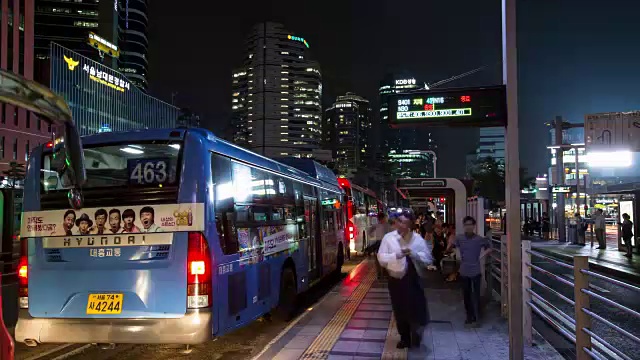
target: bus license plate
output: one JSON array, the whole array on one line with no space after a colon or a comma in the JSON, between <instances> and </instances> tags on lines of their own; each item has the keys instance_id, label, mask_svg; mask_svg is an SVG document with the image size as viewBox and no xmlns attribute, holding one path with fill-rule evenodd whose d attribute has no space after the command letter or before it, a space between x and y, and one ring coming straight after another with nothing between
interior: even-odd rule
<instances>
[{"instance_id":1,"label":"bus license plate","mask_svg":"<svg viewBox=\"0 0 640 360\"><path fill-rule=\"evenodd\" d=\"M86 312L88 314L120 314L122 311L123 294L89 294L87 307Z\"/></svg>"}]
</instances>

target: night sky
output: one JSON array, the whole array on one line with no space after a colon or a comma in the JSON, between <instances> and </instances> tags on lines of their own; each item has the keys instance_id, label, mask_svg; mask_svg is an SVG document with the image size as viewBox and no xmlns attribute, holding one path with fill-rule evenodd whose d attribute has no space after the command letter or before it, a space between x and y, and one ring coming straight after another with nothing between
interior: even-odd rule
<instances>
[{"instance_id":1,"label":"night sky","mask_svg":"<svg viewBox=\"0 0 640 360\"><path fill-rule=\"evenodd\" d=\"M196 0L152 0L150 4L150 94L170 102L173 91L176 105L190 108L201 115L202 125L219 134L228 126L231 110L231 70L242 63L245 37L253 24L263 21L281 22L294 34L304 37L309 42L313 58L320 62L323 78L323 108L329 106L337 96L351 91L369 99L377 112L379 82L388 72L408 72L421 82L433 83L484 65L488 68L474 75L449 83L447 87L501 84L501 0L415 0L393 1L372 0L274 1L225 1L222 7L217 2ZM543 124L558 114L573 122L583 121L584 114L594 112L639 110L640 106L640 65L640 28L637 24L640 1L622 0L605 2L594 0L520 0L518 4L520 115L520 147L522 164L533 174L545 172L548 165L546 150L548 131ZM460 177L464 174L465 155L476 148L477 129L442 129L432 129L439 148L438 172L440 176Z\"/></svg>"}]
</instances>

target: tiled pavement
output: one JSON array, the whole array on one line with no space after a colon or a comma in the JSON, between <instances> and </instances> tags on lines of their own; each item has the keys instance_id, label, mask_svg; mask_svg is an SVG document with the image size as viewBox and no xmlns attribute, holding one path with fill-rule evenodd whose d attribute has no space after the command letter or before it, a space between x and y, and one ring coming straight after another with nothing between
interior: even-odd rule
<instances>
[{"instance_id":1,"label":"tiled pavement","mask_svg":"<svg viewBox=\"0 0 640 360\"><path fill-rule=\"evenodd\" d=\"M432 322L426 327L421 348L409 351L396 349L395 345L399 339L393 318L386 283L373 280L375 270L371 263L365 261L349 275L343 284L337 287L271 346L259 359L293 360L298 359L370 360L375 359L423 359L442 360L465 359L471 360L508 359L508 332L506 322L500 318L497 305L488 305L481 328L465 329L461 293L455 285L447 284L433 274L425 282ZM544 340L537 338L534 347L524 349L527 360L563 359Z\"/></svg>"}]
</instances>

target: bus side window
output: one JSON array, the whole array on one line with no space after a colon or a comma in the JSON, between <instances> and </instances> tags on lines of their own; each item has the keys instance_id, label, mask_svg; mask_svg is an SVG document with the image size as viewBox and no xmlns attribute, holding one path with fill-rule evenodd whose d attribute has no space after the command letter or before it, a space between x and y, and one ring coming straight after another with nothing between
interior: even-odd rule
<instances>
[{"instance_id":1,"label":"bus side window","mask_svg":"<svg viewBox=\"0 0 640 360\"><path fill-rule=\"evenodd\" d=\"M224 254L233 254L237 253L239 247L235 231L234 197L229 195L233 193L233 185L231 175L231 163L230 159L216 154L212 154L212 173L214 189L214 207L216 224L216 228L219 238L221 248Z\"/></svg>"}]
</instances>

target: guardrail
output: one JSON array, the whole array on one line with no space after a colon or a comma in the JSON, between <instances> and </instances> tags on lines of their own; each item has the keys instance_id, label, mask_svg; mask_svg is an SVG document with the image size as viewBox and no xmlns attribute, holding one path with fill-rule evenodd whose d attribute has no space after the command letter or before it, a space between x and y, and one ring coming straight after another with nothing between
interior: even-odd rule
<instances>
[{"instance_id":1,"label":"guardrail","mask_svg":"<svg viewBox=\"0 0 640 360\"><path fill-rule=\"evenodd\" d=\"M531 241L522 240L522 267L524 315L523 320L523 332L526 344L531 344L533 328L532 313L536 314L565 338L575 344L577 360L594 359L598 360L617 359L630 360L638 358L638 349L631 354L625 353L593 330L593 321L597 322L629 340L640 348L640 338L594 311L591 305L591 300L597 300L640 322L640 313L593 291L589 284L595 279L629 290L640 295L640 287L597 273L589 269L588 256L575 256L572 264L560 261L531 249ZM499 238L492 238L494 251L488 269L491 274L491 282L498 280L499 286L493 286L493 296L501 300L504 317L509 316L506 302L508 290L506 286L508 273L506 257L506 235ZM573 281L536 265L532 259L541 260L572 271ZM574 308L574 314L567 314L531 287L535 285L552 296ZM562 286L566 286L573 289L573 298L564 295L557 289L544 282L544 278L553 279ZM533 276L534 273L541 274L537 278Z\"/></svg>"}]
</instances>

